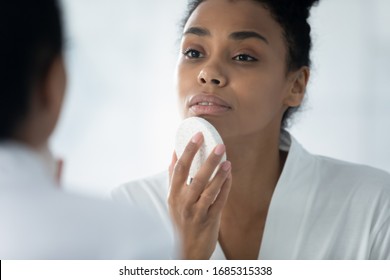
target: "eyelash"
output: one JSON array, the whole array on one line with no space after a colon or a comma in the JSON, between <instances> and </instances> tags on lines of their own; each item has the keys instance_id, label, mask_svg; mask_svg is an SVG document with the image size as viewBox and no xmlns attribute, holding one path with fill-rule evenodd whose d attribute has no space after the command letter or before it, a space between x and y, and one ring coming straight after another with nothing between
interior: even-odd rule
<instances>
[{"instance_id":1,"label":"eyelash","mask_svg":"<svg viewBox=\"0 0 390 280\"><path fill-rule=\"evenodd\" d=\"M254 62L258 61L258 59L248 54L242 53L241 53L231 58L235 61L244 62ZM189 59L196 59L204 57L200 51L193 49L186 49L183 53L184 56ZM195 56L194 54L195 52Z\"/></svg>"},{"instance_id":2,"label":"eyelash","mask_svg":"<svg viewBox=\"0 0 390 280\"><path fill-rule=\"evenodd\" d=\"M203 58L204 56L200 51L193 49L186 49L183 53L184 56L189 59L196 59ZM259 60L250 55L246 54L239 54L231 58L235 61L244 62L255 62Z\"/></svg>"},{"instance_id":3,"label":"eyelash","mask_svg":"<svg viewBox=\"0 0 390 280\"><path fill-rule=\"evenodd\" d=\"M246 54L239 54L234 57L233 56L233 60L243 62L255 62L259 60L254 57Z\"/></svg>"},{"instance_id":4,"label":"eyelash","mask_svg":"<svg viewBox=\"0 0 390 280\"><path fill-rule=\"evenodd\" d=\"M186 49L183 53L183 55L187 57L189 59L194 59L201 58L201 52L198 51L194 49ZM191 56L195 53L199 54L198 55L197 57ZM189 54L193 53L192 54L192 55Z\"/></svg>"}]
</instances>

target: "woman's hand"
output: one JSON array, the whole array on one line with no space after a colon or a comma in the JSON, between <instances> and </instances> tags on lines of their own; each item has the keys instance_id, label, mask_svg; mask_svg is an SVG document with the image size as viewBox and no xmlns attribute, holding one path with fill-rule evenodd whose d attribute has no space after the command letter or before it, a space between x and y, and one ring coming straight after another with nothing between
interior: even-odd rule
<instances>
[{"instance_id":1,"label":"woman's hand","mask_svg":"<svg viewBox=\"0 0 390 280\"><path fill-rule=\"evenodd\" d=\"M222 144L217 145L201 168L192 180L189 186L186 184L192 160L203 142L203 136L199 131L187 145L181 157L178 160L175 153L169 169L170 177L170 191L168 201L171 215L181 238L183 259L209 259L213 252L217 243L222 211L227 199L231 185L231 165L229 161L221 163L215 176L210 182L210 178L225 152L225 146Z\"/></svg>"}]
</instances>

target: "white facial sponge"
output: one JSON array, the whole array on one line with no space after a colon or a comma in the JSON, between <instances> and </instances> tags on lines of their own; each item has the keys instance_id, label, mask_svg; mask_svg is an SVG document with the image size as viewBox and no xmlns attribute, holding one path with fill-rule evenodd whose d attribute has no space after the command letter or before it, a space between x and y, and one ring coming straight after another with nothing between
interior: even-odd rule
<instances>
[{"instance_id":1,"label":"white facial sponge","mask_svg":"<svg viewBox=\"0 0 390 280\"><path fill-rule=\"evenodd\" d=\"M206 160L217 144L223 144L223 140L214 126L204 119L199 117L191 117L184 120L180 125L177 131L176 138L175 150L178 158L182 155L186 146L194 135L199 131L203 133L204 140L202 145L195 156L189 171L189 181L193 178ZM226 161L226 153L222 156L221 162ZM216 173L217 169L215 169L210 179L212 179Z\"/></svg>"}]
</instances>

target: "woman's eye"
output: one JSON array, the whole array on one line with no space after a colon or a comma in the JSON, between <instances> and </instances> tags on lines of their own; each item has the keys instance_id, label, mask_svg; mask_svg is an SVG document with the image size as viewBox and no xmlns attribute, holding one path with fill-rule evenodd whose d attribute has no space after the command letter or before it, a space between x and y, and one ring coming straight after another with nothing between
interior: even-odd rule
<instances>
[{"instance_id":1,"label":"woman's eye","mask_svg":"<svg viewBox=\"0 0 390 280\"><path fill-rule=\"evenodd\" d=\"M240 54L238 55L234 57L233 56L233 60L240 61L248 62L252 62L257 61L257 59L249 55L245 54Z\"/></svg>"},{"instance_id":2,"label":"woman's eye","mask_svg":"<svg viewBox=\"0 0 390 280\"><path fill-rule=\"evenodd\" d=\"M196 58L200 58L204 56L199 51L192 49L188 49L184 51L183 54L187 57L191 59Z\"/></svg>"}]
</instances>

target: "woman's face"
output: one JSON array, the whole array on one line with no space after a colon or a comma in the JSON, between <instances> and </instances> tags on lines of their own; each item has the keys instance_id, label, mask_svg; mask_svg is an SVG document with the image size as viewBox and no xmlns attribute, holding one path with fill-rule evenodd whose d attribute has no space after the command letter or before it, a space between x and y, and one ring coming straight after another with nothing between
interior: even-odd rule
<instances>
[{"instance_id":1,"label":"woman's face","mask_svg":"<svg viewBox=\"0 0 390 280\"><path fill-rule=\"evenodd\" d=\"M262 5L251 0L240 1L218 0L207 0L198 6L185 25L181 46L181 53L177 68L177 87L182 114L184 118L195 116L203 117L213 123L224 138L234 136L245 136L262 133L275 129L279 131L283 113L289 106L298 105L302 101L293 98L295 75L286 73L286 60L287 48L283 35L283 30Z\"/></svg>"}]
</instances>

